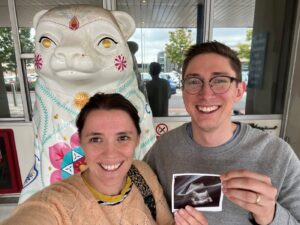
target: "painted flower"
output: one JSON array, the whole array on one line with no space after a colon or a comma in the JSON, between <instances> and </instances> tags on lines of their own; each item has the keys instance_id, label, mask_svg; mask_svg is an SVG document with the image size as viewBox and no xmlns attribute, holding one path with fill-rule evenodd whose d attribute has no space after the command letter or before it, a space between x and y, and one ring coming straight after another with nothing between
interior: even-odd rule
<instances>
[{"instance_id":1,"label":"painted flower","mask_svg":"<svg viewBox=\"0 0 300 225\"><path fill-rule=\"evenodd\" d=\"M40 54L35 54L35 55L34 61L35 67L37 70L41 70L43 63L42 58Z\"/></svg>"},{"instance_id":2,"label":"painted flower","mask_svg":"<svg viewBox=\"0 0 300 225\"><path fill-rule=\"evenodd\" d=\"M62 162L65 155L67 153L80 145L78 133L76 131L71 137L70 141L70 145L66 144L65 142L61 142L57 143L50 147L49 148L49 157L52 165L56 170L53 171L50 178L50 183L53 183L57 181L62 180L61 167Z\"/></svg>"},{"instance_id":3,"label":"painted flower","mask_svg":"<svg viewBox=\"0 0 300 225\"><path fill-rule=\"evenodd\" d=\"M115 58L114 63L116 68L120 71L122 71L126 68L127 64L126 58L122 55L119 55Z\"/></svg>"}]
</instances>

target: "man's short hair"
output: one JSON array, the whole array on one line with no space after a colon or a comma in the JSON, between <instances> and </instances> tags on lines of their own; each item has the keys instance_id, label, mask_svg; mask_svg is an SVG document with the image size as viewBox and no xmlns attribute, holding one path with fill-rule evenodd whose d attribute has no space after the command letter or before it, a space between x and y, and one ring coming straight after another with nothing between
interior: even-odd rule
<instances>
[{"instance_id":1,"label":"man's short hair","mask_svg":"<svg viewBox=\"0 0 300 225\"><path fill-rule=\"evenodd\" d=\"M185 54L185 58L183 64L182 73L183 77L184 77L187 67L191 60L196 56L203 54L210 53L214 53L220 55L229 59L230 60L230 64L233 70L235 71L237 79L242 80L241 71L241 63L236 52L229 47L221 43L216 41L211 41L213 42L207 42L199 44L193 45L191 46Z\"/></svg>"},{"instance_id":2,"label":"man's short hair","mask_svg":"<svg viewBox=\"0 0 300 225\"><path fill-rule=\"evenodd\" d=\"M150 62L149 68L149 72L151 75L158 76L161 71L161 66L160 64L156 62L152 62L151 64Z\"/></svg>"}]
</instances>

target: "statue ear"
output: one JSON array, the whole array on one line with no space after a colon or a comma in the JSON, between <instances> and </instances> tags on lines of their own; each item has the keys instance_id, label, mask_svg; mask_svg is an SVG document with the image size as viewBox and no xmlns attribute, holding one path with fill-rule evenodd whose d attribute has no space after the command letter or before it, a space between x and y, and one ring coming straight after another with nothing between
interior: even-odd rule
<instances>
[{"instance_id":1,"label":"statue ear","mask_svg":"<svg viewBox=\"0 0 300 225\"><path fill-rule=\"evenodd\" d=\"M37 13L35 15L33 19L33 27L36 29L38 23L40 19L48 10L42 10Z\"/></svg>"},{"instance_id":2,"label":"statue ear","mask_svg":"<svg viewBox=\"0 0 300 225\"><path fill-rule=\"evenodd\" d=\"M126 40L128 40L130 36L134 33L135 29L135 23L133 19L130 15L125 12L121 11L111 11L111 12L115 18Z\"/></svg>"}]
</instances>

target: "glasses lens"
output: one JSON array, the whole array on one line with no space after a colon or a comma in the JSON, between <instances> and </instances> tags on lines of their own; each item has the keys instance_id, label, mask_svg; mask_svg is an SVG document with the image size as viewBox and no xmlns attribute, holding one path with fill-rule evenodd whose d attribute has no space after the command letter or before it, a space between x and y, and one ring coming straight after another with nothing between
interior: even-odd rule
<instances>
[{"instance_id":1,"label":"glasses lens","mask_svg":"<svg viewBox=\"0 0 300 225\"><path fill-rule=\"evenodd\" d=\"M222 93L226 93L224 92L228 91L229 87L230 87L231 81L230 77L216 77L210 80L210 86L214 93L220 94Z\"/></svg>"},{"instance_id":2,"label":"glasses lens","mask_svg":"<svg viewBox=\"0 0 300 225\"><path fill-rule=\"evenodd\" d=\"M191 94L195 94L199 92L201 90L203 83L199 78L189 77L191 78L186 78L184 81L184 91L185 91Z\"/></svg>"}]
</instances>

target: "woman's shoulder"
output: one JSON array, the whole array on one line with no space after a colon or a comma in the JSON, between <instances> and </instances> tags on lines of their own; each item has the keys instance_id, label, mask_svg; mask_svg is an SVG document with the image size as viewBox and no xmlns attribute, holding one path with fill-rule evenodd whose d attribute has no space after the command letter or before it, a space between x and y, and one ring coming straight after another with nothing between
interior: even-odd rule
<instances>
[{"instance_id":1,"label":"woman's shoulder","mask_svg":"<svg viewBox=\"0 0 300 225\"><path fill-rule=\"evenodd\" d=\"M69 199L69 200L74 198L74 193L78 193L80 189L82 181L81 178L80 174L77 174L72 176L65 180L58 181L43 189L32 196L29 200L49 201L50 199L54 200L55 199L61 199L61 198L65 199Z\"/></svg>"},{"instance_id":2,"label":"woman's shoulder","mask_svg":"<svg viewBox=\"0 0 300 225\"><path fill-rule=\"evenodd\" d=\"M133 164L141 174L154 175L155 175L153 171L149 165L145 162L140 160L135 160L134 159Z\"/></svg>"}]
</instances>

